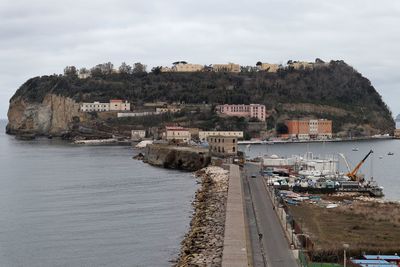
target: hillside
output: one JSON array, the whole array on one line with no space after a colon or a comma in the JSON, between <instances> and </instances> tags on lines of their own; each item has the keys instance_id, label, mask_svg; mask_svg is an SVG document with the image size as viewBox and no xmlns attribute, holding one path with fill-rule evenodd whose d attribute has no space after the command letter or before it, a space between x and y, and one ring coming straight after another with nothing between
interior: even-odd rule
<instances>
[{"instance_id":1,"label":"hillside","mask_svg":"<svg viewBox=\"0 0 400 267\"><path fill-rule=\"evenodd\" d=\"M390 111L368 79L364 77L350 66L342 61L331 61L327 66L310 69L298 69L288 68L282 69L275 73L259 72L226 73L220 72L170 73L146 73L124 74L113 73L106 75L99 74L94 77L82 79L72 76L55 75L31 78L20 87L10 101L8 133L14 133L25 130L35 132L35 119L40 112L32 112L32 107L37 107L45 102L49 104L49 96L64 97L76 103L98 101L107 101L112 98L119 98L128 100L138 107L147 102L154 102L158 101L213 105L225 103L229 104L238 103L248 104L255 103L265 104L270 114L267 124L269 129L275 128L278 123L288 118L325 118L333 120L334 132L346 135L351 131L353 135L363 135L392 132L394 128L394 123ZM69 130L68 121L72 123L72 117L80 116L74 111L74 116L62 119L65 121L64 130ZM216 123L207 127L221 127L219 120L214 118ZM185 117L179 121L184 122L185 118L194 121L197 117ZM46 127L37 132L45 134ZM51 111L55 106L48 107ZM236 128L231 125L225 127ZM213 117L211 110L209 115ZM204 120L209 121L209 117ZM13 122L18 119L18 123ZM63 128L61 123L59 128Z\"/></svg>"}]
</instances>

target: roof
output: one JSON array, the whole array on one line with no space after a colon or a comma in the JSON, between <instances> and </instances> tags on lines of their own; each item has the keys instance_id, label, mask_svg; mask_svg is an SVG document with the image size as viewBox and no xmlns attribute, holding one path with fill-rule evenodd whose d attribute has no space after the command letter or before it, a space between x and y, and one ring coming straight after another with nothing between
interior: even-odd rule
<instances>
[{"instance_id":1,"label":"roof","mask_svg":"<svg viewBox=\"0 0 400 267\"><path fill-rule=\"evenodd\" d=\"M188 131L188 129L178 126L167 126L165 127L167 131Z\"/></svg>"},{"instance_id":2,"label":"roof","mask_svg":"<svg viewBox=\"0 0 400 267\"><path fill-rule=\"evenodd\" d=\"M396 255L363 255L364 258L368 260L377 260L377 259L389 261L400 261L400 256Z\"/></svg>"},{"instance_id":3,"label":"roof","mask_svg":"<svg viewBox=\"0 0 400 267\"><path fill-rule=\"evenodd\" d=\"M117 99L111 99L110 102L114 102L121 103L123 102L123 100Z\"/></svg>"}]
</instances>

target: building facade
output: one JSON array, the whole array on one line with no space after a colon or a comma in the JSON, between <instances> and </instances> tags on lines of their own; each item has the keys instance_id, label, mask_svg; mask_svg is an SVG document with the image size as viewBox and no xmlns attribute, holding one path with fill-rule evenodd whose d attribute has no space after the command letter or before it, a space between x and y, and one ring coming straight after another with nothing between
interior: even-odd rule
<instances>
[{"instance_id":1,"label":"building facade","mask_svg":"<svg viewBox=\"0 0 400 267\"><path fill-rule=\"evenodd\" d=\"M199 131L198 136L199 134L199 140L205 142L203 141L207 141L207 138L210 136L214 136L231 137L235 137L238 139L242 139L243 137L243 131Z\"/></svg>"},{"instance_id":2,"label":"building facade","mask_svg":"<svg viewBox=\"0 0 400 267\"><path fill-rule=\"evenodd\" d=\"M128 101L124 101L119 99L112 99L114 100L110 100L110 111L130 111L130 103Z\"/></svg>"},{"instance_id":3,"label":"building facade","mask_svg":"<svg viewBox=\"0 0 400 267\"><path fill-rule=\"evenodd\" d=\"M129 111L130 109L130 103L126 101L120 100L110 100L110 102L108 103L103 103L95 101L96 102L88 103L81 103L80 106L80 111L83 112L90 112L97 111L95 112L115 111Z\"/></svg>"},{"instance_id":4,"label":"building facade","mask_svg":"<svg viewBox=\"0 0 400 267\"><path fill-rule=\"evenodd\" d=\"M185 128L178 126L168 126L165 128L165 132L164 139L166 139L168 141L177 140L175 141L189 142L191 139L191 135L189 130Z\"/></svg>"},{"instance_id":5,"label":"building facade","mask_svg":"<svg viewBox=\"0 0 400 267\"><path fill-rule=\"evenodd\" d=\"M207 139L209 146L210 153L214 156L224 157L237 155L237 138L235 137L229 137L221 136L215 135L217 136L208 136Z\"/></svg>"},{"instance_id":6,"label":"building facade","mask_svg":"<svg viewBox=\"0 0 400 267\"><path fill-rule=\"evenodd\" d=\"M292 61L294 62L290 62L289 61L288 66L295 68L293 69L313 69L314 65L314 63L312 62L296 61Z\"/></svg>"},{"instance_id":7,"label":"building facade","mask_svg":"<svg viewBox=\"0 0 400 267\"><path fill-rule=\"evenodd\" d=\"M291 120L285 121L288 131L289 138L296 138L301 140L316 139L328 139L332 138L332 120L319 119L317 120Z\"/></svg>"},{"instance_id":8,"label":"building facade","mask_svg":"<svg viewBox=\"0 0 400 267\"><path fill-rule=\"evenodd\" d=\"M80 111L85 112L100 112L109 111L110 109L110 103L103 103L96 101L95 102L89 103L81 103L80 106Z\"/></svg>"},{"instance_id":9,"label":"building facade","mask_svg":"<svg viewBox=\"0 0 400 267\"><path fill-rule=\"evenodd\" d=\"M156 113L160 114L163 113L168 113L168 112L172 113L176 113L181 111L181 108L180 107L172 106L169 106L165 107L157 107L156 109Z\"/></svg>"},{"instance_id":10,"label":"building facade","mask_svg":"<svg viewBox=\"0 0 400 267\"><path fill-rule=\"evenodd\" d=\"M280 65L276 64L265 63L261 63L261 65L257 65L258 70L268 72L277 72L280 67Z\"/></svg>"},{"instance_id":11,"label":"building facade","mask_svg":"<svg viewBox=\"0 0 400 267\"><path fill-rule=\"evenodd\" d=\"M202 71L204 67L203 65L199 64L193 64L185 63L179 62L181 63L175 64L172 68L172 70L178 72L195 72Z\"/></svg>"},{"instance_id":12,"label":"building facade","mask_svg":"<svg viewBox=\"0 0 400 267\"><path fill-rule=\"evenodd\" d=\"M240 72L240 65L238 64L233 63L230 63L226 64L212 64L212 70L218 72Z\"/></svg>"},{"instance_id":13,"label":"building facade","mask_svg":"<svg viewBox=\"0 0 400 267\"><path fill-rule=\"evenodd\" d=\"M181 62L175 62L172 67L161 67L160 71L163 72L194 72L203 71L204 67L203 65L199 64L191 64L184 61L179 61Z\"/></svg>"},{"instance_id":14,"label":"building facade","mask_svg":"<svg viewBox=\"0 0 400 267\"><path fill-rule=\"evenodd\" d=\"M234 105L230 105L227 104L223 105L218 105L217 107L217 111L222 114L229 116L245 117L256 118L261 121L265 121L266 119L266 109L265 105L257 104L243 105L245 104Z\"/></svg>"},{"instance_id":15,"label":"building facade","mask_svg":"<svg viewBox=\"0 0 400 267\"><path fill-rule=\"evenodd\" d=\"M136 141L144 139L146 135L146 131L144 130L132 130L131 133L131 139Z\"/></svg>"}]
</instances>

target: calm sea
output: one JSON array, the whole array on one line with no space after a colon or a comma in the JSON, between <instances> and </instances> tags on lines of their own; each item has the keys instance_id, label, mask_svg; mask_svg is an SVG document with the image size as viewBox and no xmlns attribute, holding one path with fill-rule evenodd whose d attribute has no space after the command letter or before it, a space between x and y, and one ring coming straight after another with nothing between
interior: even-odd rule
<instances>
[{"instance_id":1,"label":"calm sea","mask_svg":"<svg viewBox=\"0 0 400 267\"><path fill-rule=\"evenodd\" d=\"M192 211L191 201L197 188L196 182L190 173L155 168L138 161L131 159L133 152L129 147L99 146L78 146L55 140L18 141L12 136L4 135L5 121L0 121L0 266L171 266L170 260L176 257L179 251L180 242L188 228Z\"/></svg>"},{"instance_id":2,"label":"calm sea","mask_svg":"<svg viewBox=\"0 0 400 267\"><path fill-rule=\"evenodd\" d=\"M304 155L307 151L312 153L316 156L323 158L327 155L334 155L337 157L337 153L343 153L346 157L352 167L362 160L367 153L372 149L374 152L365 162L359 172L364 173L366 178L373 176L380 186L384 186L385 199L400 201L400 140L395 140L391 139L389 140L358 141L344 142L335 142L313 143L282 144L262 145L253 145L249 148L245 146L241 146L241 150L251 157L276 154L280 156L289 157L293 155ZM340 157L339 164L339 169L343 171L347 170L344 162ZM392 151L395 155L386 155Z\"/></svg>"}]
</instances>

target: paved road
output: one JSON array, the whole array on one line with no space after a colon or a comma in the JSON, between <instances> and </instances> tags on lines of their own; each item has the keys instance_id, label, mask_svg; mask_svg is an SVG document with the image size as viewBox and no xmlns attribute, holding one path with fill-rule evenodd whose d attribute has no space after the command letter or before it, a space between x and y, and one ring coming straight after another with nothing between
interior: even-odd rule
<instances>
[{"instance_id":1,"label":"paved road","mask_svg":"<svg viewBox=\"0 0 400 267\"><path fill-rule=\"evenodd\" d=\"M252 164L246 164L245 171L247 177L254 173L258 174L256 178L246 177L252 201L255 213L257 224L258 233L262 233L261 244L261 248L266 260L267 266L272 267L295 267L299 265L293 256L279 220L273 208L272 202L264 186L261 175L260 177L258 167ZM254 234L250 233L251 242L253 243L258 240L254 240ZM249 231L253 231L251 227Z\"/></svg>"}]
</instances>

